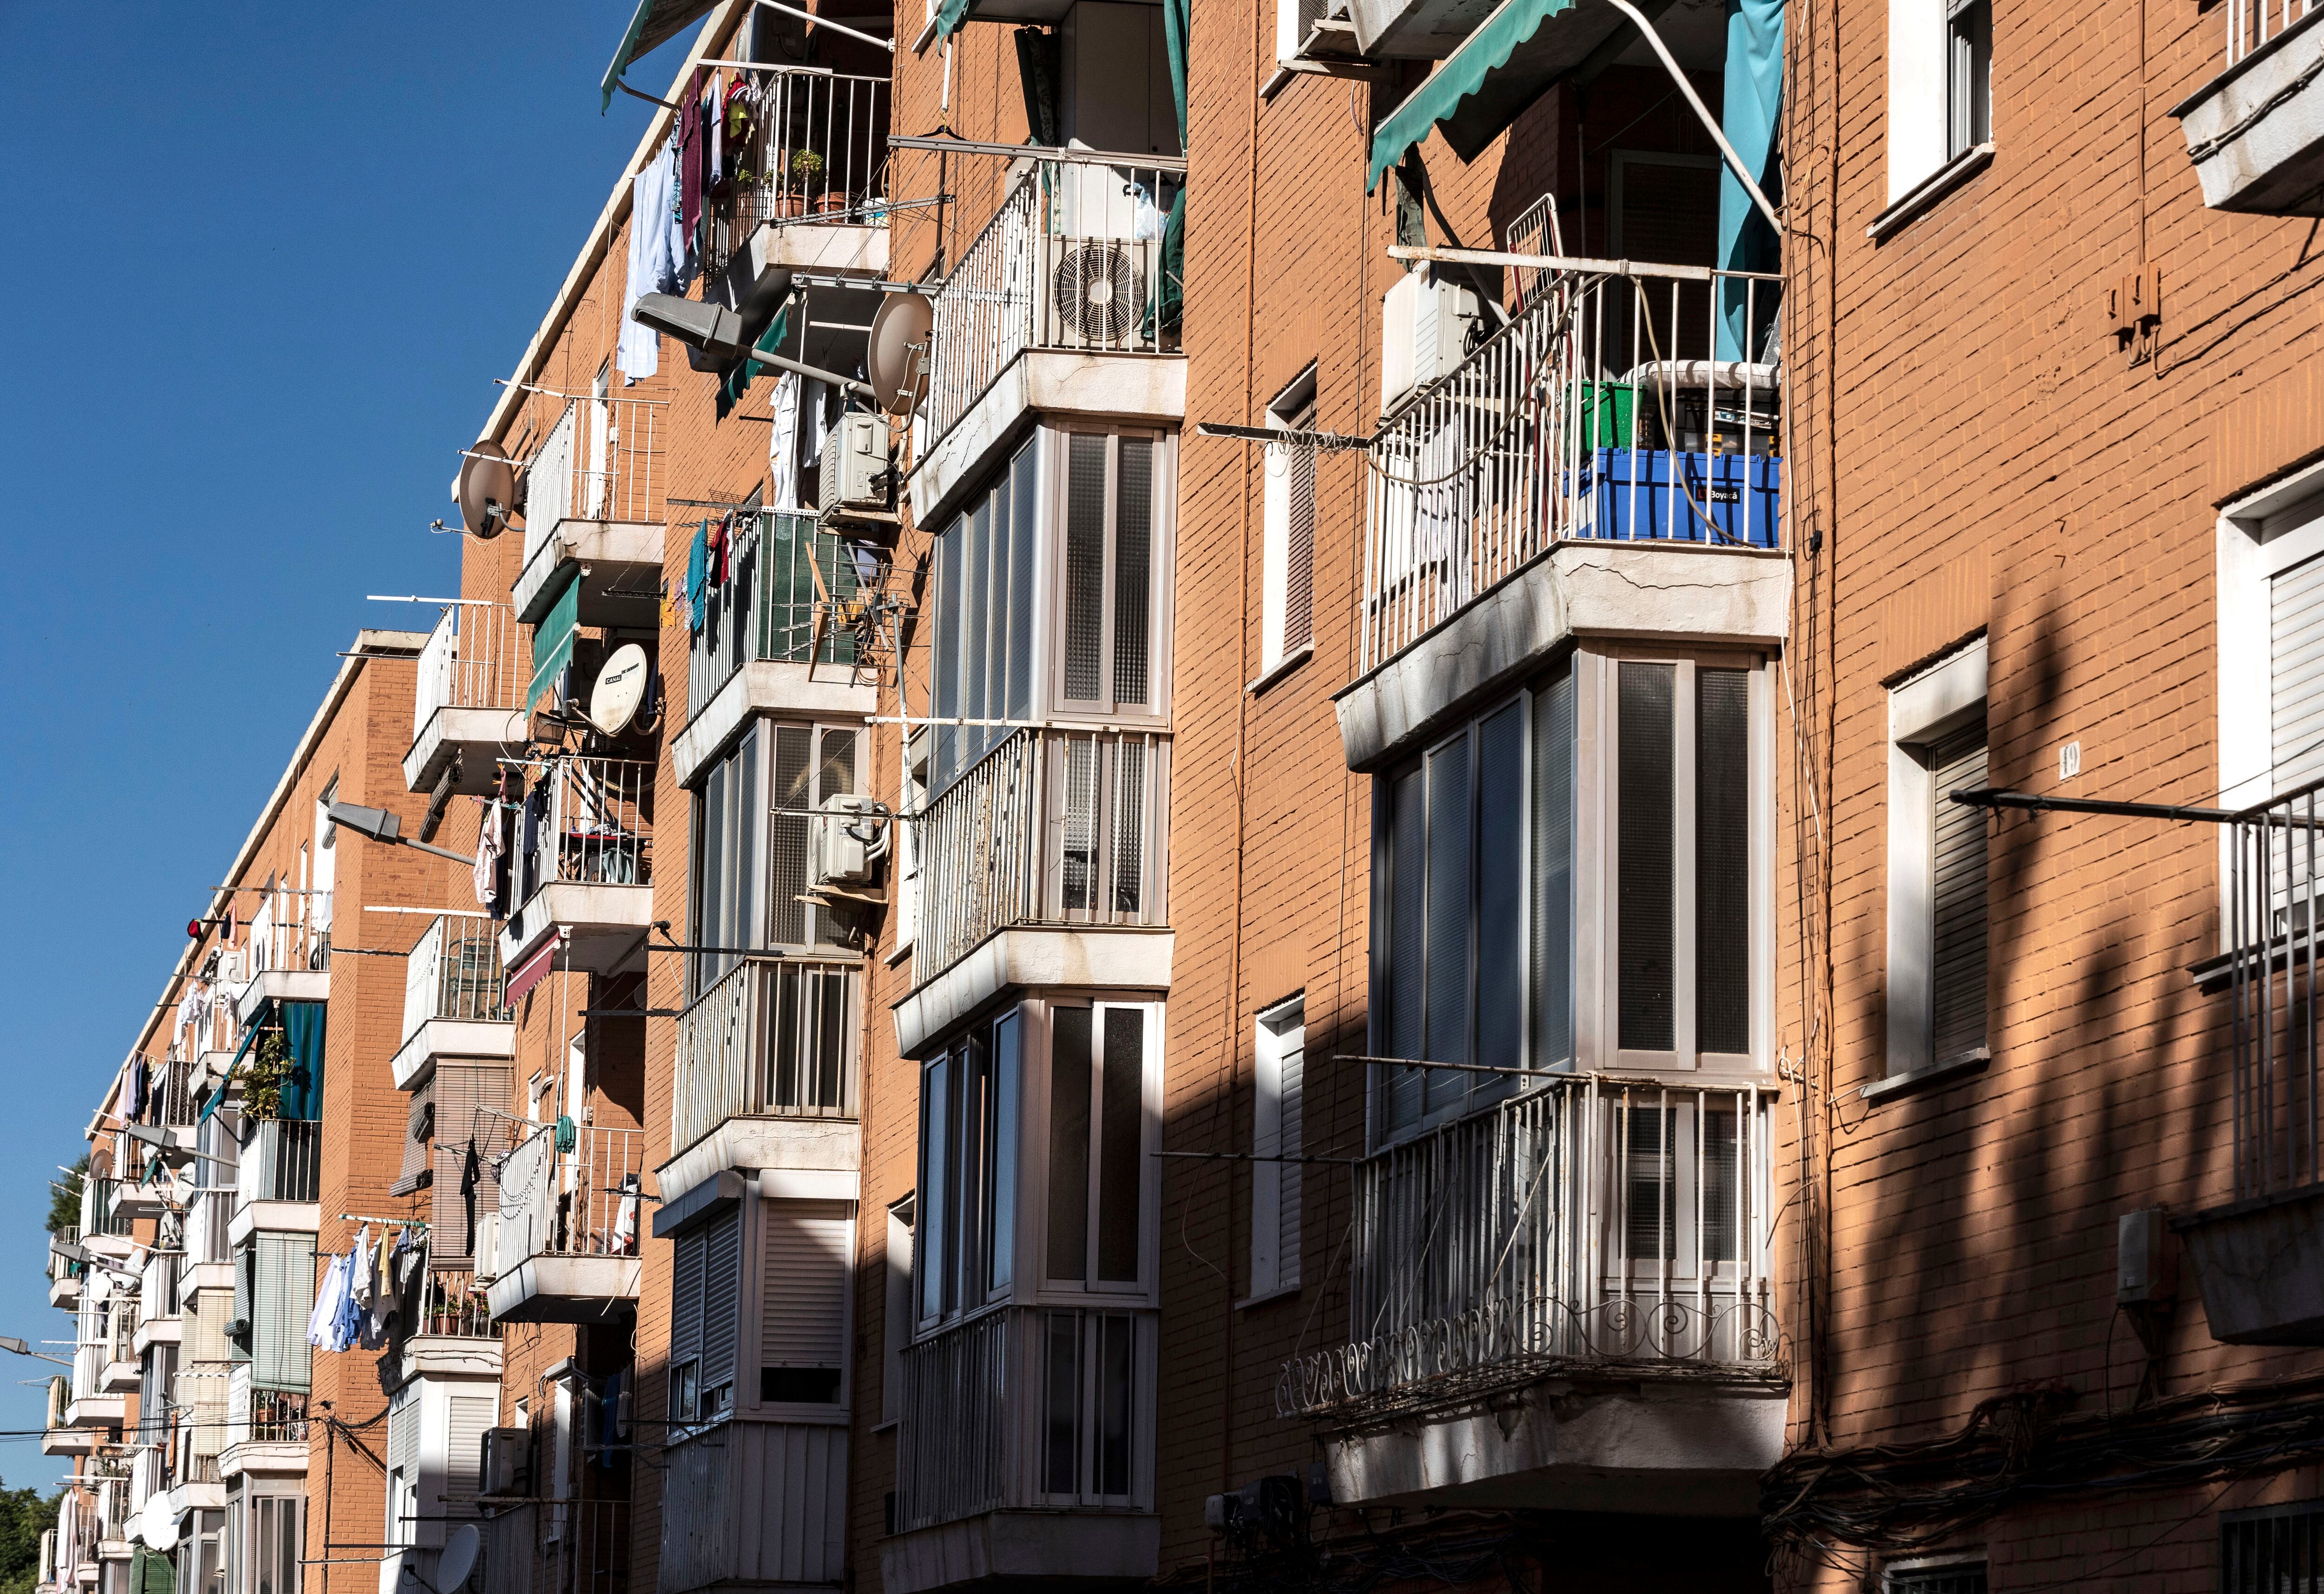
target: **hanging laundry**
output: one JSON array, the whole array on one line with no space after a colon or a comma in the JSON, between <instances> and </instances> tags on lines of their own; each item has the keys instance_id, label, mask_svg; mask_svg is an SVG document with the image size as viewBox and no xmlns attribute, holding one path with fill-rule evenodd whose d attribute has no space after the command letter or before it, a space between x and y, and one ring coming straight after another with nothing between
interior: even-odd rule
<instances>
[{"instance_id":1,"label":"hanging laundry","mask_svg":"<svg viewBox=\"0 0 2324 1594\"><path fill-rule=\"evenodd\" d=\"M615 1255L627 1256L636 1254L640 1185L638 1175L624 1175L620 1188L622 1193L618 1205L613 1237L613 1249Z\"/></svg>"},{"instance_id":2,"label":"hanging laundry","mask_svg":"<svg viewBox=\"0 0 2324 1594\"><path fill-rule=\"evenodd\" d=\"M333 1254L309 1317L307 1336L309 1344L315 1348L337 1351L346 1348L337 1341L337 1328L348 1304L350 1258Z\"/></svg>"},{"instance_id":3,"label":"hanging laundry","mask_svg":"<svg viewBox=\"0 0 2324 1594\"><path fill-rule=\"evenodd\" d=\"M770 450L770 472L773 485L773 508L779 511L796 511L799 507L798 484L798 439L802 379L798 373L785 371L779 373L773 396Z\"/></svg>"},{"instance_id":4,"label":"hanging laundry","mask_svg":"<svg viewBox=\"0 0 2324 1594\"><path fill-rule=\"evenodd\" d=\"M490 799L478 798L481 811L479 842L474 866L474 884L477 903L498 916L499 884L505 847L503 814L499 804Z\"/></svg>"},{"instance_id":5,"label":"hanging laundry","mask_svg":"<svg viewBox=\"0 0 2324 1594\"><path fill-rule=\"evenodd\" d=\"M706 621L708 574L710 522L706 519L698 524L696 538L689 552L687 582L690 631L698 635Z\"/></svg>"},{"instance_id":6,"label":"hanging laundry","mask_svg":"<svg viewBox=\"0 0 2324 1594\"><path fill-rule=\"evenodd\" d=\"M128 1117L132 1120L142 1119L147 1105L151 1076L147 1060L142 1053L135 1056L130 1072Z\"/></svg>"},{"instance_id":7,"label":"hanging laundry","mask_svg":"<svg viewBox=\"0 0 2324 1594\"><path fill-rule=\"evenodd\" d=\"M679 217L690 250L702 213L705 133L703 111L703 98L707 69L696 68L688 89L679 99Z\"/></svg>"},{"instance_id":8,"label":"hanging laundry","mask_svg":"<svg viewBox=\"0 0 2324 1594\"><path fill-rule=\"evenodd\" d=\"M360 1227L351 1253L350 1288L353 1298L358 1305L367 1307L371 1300L374 1273L369 1239L369 1226L367 1222Z\"/></svg>"}]
</instances>

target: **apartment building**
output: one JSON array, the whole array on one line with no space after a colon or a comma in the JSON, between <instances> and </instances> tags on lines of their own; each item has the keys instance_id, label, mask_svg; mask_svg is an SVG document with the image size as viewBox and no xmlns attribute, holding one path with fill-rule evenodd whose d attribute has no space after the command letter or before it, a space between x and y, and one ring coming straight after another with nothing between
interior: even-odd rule
<instances>
[{"instance_id":1,"label":"apartment building","mask_svg":"<svg viewBox=\"0 0 2324 1594\"><path fill-rule=\"evenodd\" d=\"M380 1211L402 1117L387 1076L402 955L424 905L440 903L458 865L356 843L328 817L335 802L386 809L418 825L425 806L406 795L401 774L424 632L360 631L261 813L189 929L189 943L95 1108L78 1230L52 1236L51 1302L77 1314L71 1372L56 1379L44 1453L75 1458L43 1582L134 1594L178 1586L211 1594L296 1594L334 1537L376 1545L380 1478L365 1467L385 1403L373 1355L318 1356L308 1340L321 1256L346 1248L362 1214Z\"/></svg>"},{"instance_id":2,"label":"apartment building","mask_svg":"<svg viewBox=\"0 0 2324 1594\"><path fill-rule=\"evenodd\" d=\"M1790 281L1799 350L1789 392L1794 524L1803 549L1795 662L1801 742L1829 827L1804 855L1798 987L1816 1013L1798 1257L1813 1321L1793 1327L1802 1451L1768 1479L1766 1527L1794 1581L1922 1590L2129 1583L2157 1589L2281 1588L2310 1576L2324 1506L2312 1409L2313 1045L2307 1006L2310 792L2318 772L2305 628L2318 519L2310 232L2320 171L2305 132L2319 42L2310 17L2263 6L2124 15L2087 34L2011 5L1889 7L1885 23L1812 3L1795 13ZM1956 791L2018 792L2069 807L1964 806Z\"/></svg>"}]
</instances>

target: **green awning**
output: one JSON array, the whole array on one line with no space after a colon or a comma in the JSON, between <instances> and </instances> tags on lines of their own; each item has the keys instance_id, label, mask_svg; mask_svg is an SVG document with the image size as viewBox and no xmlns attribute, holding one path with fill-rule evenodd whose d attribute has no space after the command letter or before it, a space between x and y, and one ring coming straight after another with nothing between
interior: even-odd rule
<instances>
[{"instance_id":1,"label":"green awning","mask_svg":"<svg viewBox=\"0 0 2324 1594\"><path fill-rule=\"evenodd\" d=\"M1389 115L1373 134L1366 192L1437 129L1463 162L1474 160L1558 78L1586 61L1596 50L1630 24L1614 7L1587 0L1503 0L1502 4Z\"/></svg>"},{"instance_id":2,"label":"green awning","mask_svg":"<svg viewBox=\"0 0 2324 1594\"><path fill-rule=\"evenodd\" d=\"M717 419L724 420L742 401L752 382L767 371L774 369L747 356L739 361L724 373L715 402ZM789 312L793 300L787 298L764 332L754 341L753 353L781 353L781 346L789 335ZM803 338L799 355L805 354Z\"/></svg>"},{"instance_id":3,"label":"green awning","mask_svg":"<svg viewBox=\"0 0 2324 1594\"><path fill-rule=\"evenodd\" d=\"M632 60L651 51L715 8L715 0L640 0L601 83L601 115L610 105L618 83Z\"/></svg>"},{"instance_id":4,"label":"green awning","mask_svg":"<svg viewBox=\"0 0 2324 1594\"><path fill-rule=\"evenodd\" d=\"M955 33L967 19L975 0L942 0L936 15L936 40L940 41Z\"/></svg>"},{"instance_id":5,"label":"green awning","mask_svg":"<svg viewBox=\"0 0 2324 1594\"><path fill-rule=\"evenodd\" d=\"M534 669L524 702L528 712L553 683L558 673L571 660L576 640L580 576L576 569L546 616L533 631Z\"/></svg>"}]
</instances>

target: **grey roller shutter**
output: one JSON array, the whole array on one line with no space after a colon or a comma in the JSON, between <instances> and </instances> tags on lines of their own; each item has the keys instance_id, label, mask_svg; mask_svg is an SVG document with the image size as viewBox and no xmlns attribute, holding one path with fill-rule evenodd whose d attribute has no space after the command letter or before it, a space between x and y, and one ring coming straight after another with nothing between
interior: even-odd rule
<instances>
[{"instance_id":1,"label":"grey roller shutter","mask_svg":"<svg viewBox=\"0 0 2324 1594\"><path fill-rule=\"evenodd\" d=\"M2282 794L2324 777L2324 555L2277 574L2270 583L2271 631L2271 757L2273 792Z\"/></svg>"},{"instance_id":2,"label":"grey roller shutter","mask_svg":"<svg viewBox=\"0 0 2324 1594\"><path fill-rule=\"evenodd\" d=\"M698 1227L678 1237L673 1248L673 1277L669 1361L673 1367L699 1354L702 1331L702 1286L706 1231Z\"/></svg>"},{"instance_id":3,"label":"grey roller shutter","mask_svg":"<svg viewBox=\"0 0 2324 1594\"><path fill-rule=\"evenodd\" d=\"M741 1212L738 1207L706 1225L703 1285L701 1387L706 1396L706 1414L717 1407L708 1399L711 1392L730 1384L734 1376L741 1286Z\"/></svg>"},{"instance_id":4,"label":"grey roller shutter","mask_svg":"<svg viewBox=\"0 0 2324 1594\"><path fill-rule=\"evenodd\" d=\"M411 1193L420 1187L423 1176L429 1174L434 1119L434 1081L432 1077L413 1092L408 1112L403 1158L397 1180L390 1187L389 1194L400 1196Z\"/></svg>"},{"instance_id":5,"label":"grey roller shutter","mask_svg":"<svg viewBox=\"0 0 2324 1594\"><path fill-rule=\"evenodd\" d=\"M1932 751L1935 806L1933 877L1932 999L1932 1059L1942 1063L1985 1046L1987 965L1987 820L1984 810L1948 801L1945 795L1955 789L1982 788L1987 784L1987 760L1985 726L1981 723Z\"/></svg>"}]
</instances>

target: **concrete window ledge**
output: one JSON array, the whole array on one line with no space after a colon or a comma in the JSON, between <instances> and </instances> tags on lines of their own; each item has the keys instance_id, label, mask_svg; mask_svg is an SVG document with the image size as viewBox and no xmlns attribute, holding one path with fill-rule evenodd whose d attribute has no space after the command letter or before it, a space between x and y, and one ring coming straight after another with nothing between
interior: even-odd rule
<instances>
[{"instance_id":1,"label":"concrete window ledge","mask_svg":"<svg viewBox=\"0 0 2324 1594\"><path fill-rule=\"evenodd\" d=\"M1965 1079L1987 1070L1991 1060L1989 1048L1980 1047L1955 1057L1886 1076L1858 1088L1859 1098L1870 1103L1916 1093Z\"/></svg>"},{"instance_id":2,"label":"concrete window ledge","mask_svg":"<svg viewBox=\"0 0 2324 1594\"><path fill-rule=\"evenodd\" d=\"M1947 162L1886 208L1868 226L1866 236L1877 242L1884 241L1985 169L1993 160L1996 146L1989 141L1969 149Z\"/></svg>"}]
</instances>

